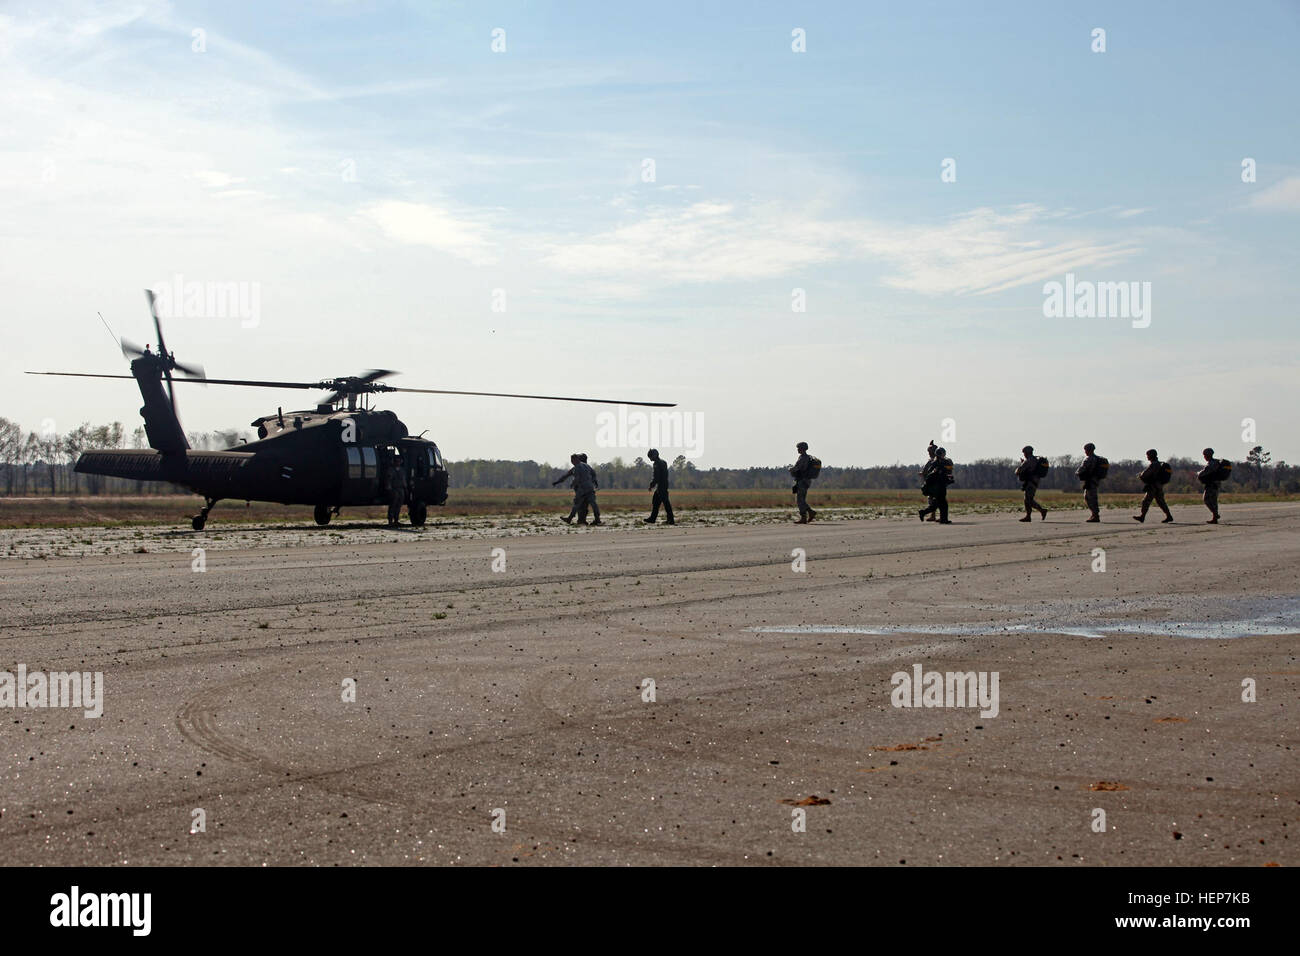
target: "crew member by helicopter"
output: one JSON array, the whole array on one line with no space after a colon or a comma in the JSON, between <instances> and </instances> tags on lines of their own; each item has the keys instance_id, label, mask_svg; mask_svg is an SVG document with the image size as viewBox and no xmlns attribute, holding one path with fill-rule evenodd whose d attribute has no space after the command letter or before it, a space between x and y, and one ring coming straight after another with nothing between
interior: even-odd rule
<instances>
[{"instance_id":1,"label":"crew member by helicopter","mask_svg":"<svg viewBox=\"0 0 1300 956\"><path fill-rule=\"evenodd\" d=\"M406 477L401 457L394 454L391 461L389 472L389 492L388 525L393 528L399 525L401 509L405 502L406 492Z\"/></svg>"}]
</instances>

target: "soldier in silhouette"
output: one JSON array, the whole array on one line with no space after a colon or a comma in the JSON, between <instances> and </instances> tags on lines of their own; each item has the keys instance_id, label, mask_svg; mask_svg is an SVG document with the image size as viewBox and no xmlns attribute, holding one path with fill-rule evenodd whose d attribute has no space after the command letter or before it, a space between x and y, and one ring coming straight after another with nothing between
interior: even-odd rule
<instances>
[{"instance_id":1,"label":"soldier in silhouette","mask_svg":"<svg viewBox=\"0 0 1300 956\"><path fill-rule=\"evenodd\" d=\"M652 510L650 516L642 520L649 525L656 522L661 504L664 509L666 517L665 524L671 525L675 524L673 509L669 499L669 470L667 464L661 457L657 449L650 449L647 453L648 458L653 462L653 472L652 481L648 489L653 492L652 501Z\"/></svg>"}]
</instances>

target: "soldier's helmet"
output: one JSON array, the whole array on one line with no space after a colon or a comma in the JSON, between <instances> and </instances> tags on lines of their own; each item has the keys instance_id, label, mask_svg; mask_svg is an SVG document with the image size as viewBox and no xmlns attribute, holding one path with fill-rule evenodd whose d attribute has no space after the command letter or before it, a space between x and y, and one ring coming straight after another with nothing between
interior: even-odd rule
<instances>
[{"instance_id":1,"label":"soldier's helmet","mask_svg":"<svg viewBox=\"0 0 1300 956\"><path fill-rule=\"evenodd\" d=\"M653 460L659 458L659 453L657 449L651 448L647 453L648 457Z\"/></svg>"},{"instance_id":2,"label":"soldier's helmet","mask_svg":"<svg viewBox=\"0 0 1300 956\"><path fill-rule=\"evenodd\" d=\"M1149 460L1155 461L1158 457L1158 453L1156 449L1147 449L1146 455Z\"/></svg>"},{"instance_id":3,"label":"soldier's helmet","mask_svg":"<svg viewBox=\"0 0 1300 956\"><path fill-rule=\"evenodd\" d=\"M1213 457L1214 453L1214 448L1205 448L1203 451L1203 455L1207 457Z\"/></svg>"},{"instance_id":4,"label":"soldier's helmet","mask_svg":"<svg viewBox=\"0 0 1300 956\"><path fill-rule=\"evenodd\" d=\"M935 449L935 458L944 458L946 455L946 451L943 447L939 447Z\"/></svg>"},{"instance_id":5,"label":"soldier's helmet","mask_svg":"<svg viewBox=\"0 0 1300 956\"><path fill-rule=\"evenodd\" d=\"M1026 455L1032 455L1034 451L1033 446L1026 445L1021 451Z\"/></svg>"},{"instance_id":6,"label":"soldier's helmet","mask_svg":"<svg viewBox=\"0 0 1300 956\"><path fill-rule=\"evenodd\" d=\"M580 460L579 453L572 453L570 456L571 463L576 464Z\"/></svg>"},{"instance_id":7,"label":"soldier's helmet","mask_svg":"<svg viewBox=\"0 0 1300 956\"><path fill-rule=\"evenodd\" d=\"M802 442L797 443L796 447L800 452L806 451L808 447L808 443L800 441Z\"/></svg>"},{"instance_id":8,"label":"soldier's helmet","mask_svg":"<svg viewBox=\"0 0 1300 956\"><path fill-rule=\"evenodd\" d=\"M1095 450L1095 444L1090 442L1084 445L1084 451L1089 454L1093 453Z\"/></svg>"},{"instance_id":9,"label":"soldier's helmet","mask_svg":"<svg viewBox=\"0 0 1300 956\"><path fill-rule=\"evenodd\" d=\"M583 463L587 462L588 458L587 453L580 453L579 458Z\"/></svg>"}]
</instances>

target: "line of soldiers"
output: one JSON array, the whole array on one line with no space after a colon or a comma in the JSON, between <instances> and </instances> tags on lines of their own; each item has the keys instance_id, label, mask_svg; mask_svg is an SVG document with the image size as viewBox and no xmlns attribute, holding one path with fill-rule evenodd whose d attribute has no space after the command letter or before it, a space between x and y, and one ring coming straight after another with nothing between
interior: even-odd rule
<instances>
[{"instance_id":1,"label":"line of soldiers","mask_svg":"<svg viewBox=\"0 0 1300 956\"><path fill-rule=\"evenodd\" d=\"M928 447L928 463L921 469L922 493L927 497L927 506L917 512L920 520L949 524L947 490L954 480L954 465L944 449L931 440ZM1175 521L1164 497L1164 486L1172 477L1172 468L1160 460L1156 448L1146 451L1148 465L1139 476L1145 491L1139 514L1131 517L1138 522L1143 523L1153 502L1165 515L1162 524ZM1089 442L1083 446L1084 459L1076 471L1076 477L1081 481L1085 504L1090 513L1087 523L1100 522L1099 486L1110 468L1108 460L1096 454L1096 444ZM1024 515L1020 522L1030 522L1036 509L1044 521L1049 511L1035 500L1040 480L1046 476L1049 466L1047 459L1035 455L1033 447L1028 445L1022 449L1023 459L1014 471L1024 490ZM1231 472L1231 463L1214 457L1214 448L1205 448L1202 454L1207 465L1196 475L1203 487L1202 498L1212 517L1206 523L1217 524L1220 519L1218 501L1220 485ZM807 442L796 445L801 457L790 473L796 477L795 490L800 516L796 523L806 523L817 514L807 505L806 496L809 484L810 460L820 471L820 462L809 458Z\"/></svg>"},{"instance_id":2,"label":"line of soldiers","mask_svg":"<svg viewBox=\"0 0 1300 956\"><path fill-rule=\"evenodd\" d=\"M1143 523L1153 502L1158 506L1165 516L1161 523L1172 523L1174 519L1165 499L1164 487L1172 478L1172 467L1160 460L1156 449L1148 449L1146 453L1148 464L1138 477L1145 490L1139 514L1132 516L1133 520ZM1110 462L1096 454L1095 444L1089 442L1083 446L1084 459L1076 471L1076 476L1082 483L1085 504L1091 514L1087 522L1100 522L1098 491L1100 482L1106 477ZM1048 511L1037 503L1035 496L1040 480L1047 474L1047 459L1035 456L1033 446L1025 446L1022 450L1024 458L1015 472L1024 490L1025 516L1018 520L1025 522L1031 521L1035 508L1045 520ZM1202 450L1206 465L1196 475L1203 487L1202 498L1212 517L1205 523L1218 524L1220 519L1218 501L1220 485L1231 471L1231 463L1214 457L1214 449L1208 447Z\"/></svg>"},{"instance_id":3,"label":"line of soldiers","mask_svg":"<svg viewBox=\"0 0 1300 956\"><path fill-rule=\"evenodd\" d=\"M554 487L571 478L574 492L574 500L569 514L560 518L566 523L573 523L576 514L578 524L585 525L588 508L594 513L593 525L602 525L599 507L596 501L598 482L594 469L589 466L586 453L575 453L570 456L572 468L552 483ZM653 474L649 489L652 493L652 509L650 515L642 521L647 524L655 524L662 506L668 526L676 524L669 496L669 469L656 448L648 449L647 456L653 464Z\"/></svg>"},{"instance_id":4,"label":"line of soldiers","mask_svg":"<svg viewBox=\"0 0 1300 956\"><path fill-rule=\"evenodd\" d=\"M928 506L918 511L919 520L950 524L946 489L954 480L954 464L943 448L930 441L927 451L929 460L920 473ZM594 513L594 525L602 525L595 495L598 484L594 470L588 465L586 453L574 453L570 458L573 467L553 483L553 487L572 477L575 498L569 515L560 519L571 524L577 514L577 523L585 525L588 506ZM1143 523L1153 502L1164 514L1163 524L1174 520L1164 496L1164 487L1173 475L1170 466L1160 460L1156 449L1146 451L1148 465L1139 476L1145 492L1138 514L1132 519ZM1035 509L1044 521L1049 511L1037 502L1036 493L1050 466L1046 458L1035 455L1033 446L1027 445L1022 450L1023 458L1014 471L1024 490L1024 522L1030 522ZM1097 455L1094 442L1083 445L1084 459L1076 471L1076 478L1081 481L1085 504L1090 513L1087 523L1100 522L1099 485L1108 473L1109 460ZM822 462L809 454L807 441L797 443L798 460L790 469L799 517L795 523L807 524L818 515L806 501L811 482L819 476ZM1203 486L1203 500L1212 517L1206 523L1217 524L1220 519L1218 507L1219 486L1232 469L1229 461L1216 459L1212 447L1202 450L1206 465L1196 476ZM654 525L662 504L668 525L675 524L669 496L669 469L655 448L646 453L653 465L651 514L643 522Z\"/></svg>"}]
</instances>

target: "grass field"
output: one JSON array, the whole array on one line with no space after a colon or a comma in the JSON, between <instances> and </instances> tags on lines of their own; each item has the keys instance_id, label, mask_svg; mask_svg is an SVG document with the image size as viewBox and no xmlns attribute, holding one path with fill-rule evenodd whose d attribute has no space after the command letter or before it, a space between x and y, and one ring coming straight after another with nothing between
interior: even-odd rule
<instances>
[{"instance_id":1,"label":"grass field","mask_svg":"<svg viewBox=\"0 0 1300 956\"><path fill-rule=\"evenodd\" d=\"M103 527L170 524L185 525L203 504L197 496L103 496L43 497L0 497L0 528ZM446 507L430 509L430 522L440 518L566 513L572 498L569 492L534 489L453 489ZM918 491L892 490L814 489L808 500L819 509L846 509L854 516L868 517L883 514L908 514L925 504ZM674 490L671 497L677 511L752 511L793 508L793 495L779 490ZM310 507L223 501L212 511L212 522L311 523ZM1022 492L1008 490L955 490L948 499L953 514L1017 511L1022 507ZM650 493L633 490L600 491L598 500L602 509L613 513L649 511ZM1048 508L1083 508L1082 495L1048 491L1039 493L1039 500ZM1225 508L1235 502L1292 500L1300 496L1231 491L1220 496ZM1103 509L1135 509L1142 496L1134 494L1101 495ZM344 508L342 518L351 521L385 521L384 508ZM1170 506L1200 505L1199 495L1169 495Z\"/></svg>"}]
</instances>

